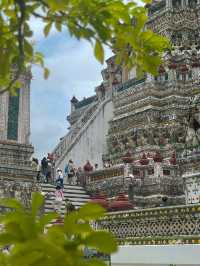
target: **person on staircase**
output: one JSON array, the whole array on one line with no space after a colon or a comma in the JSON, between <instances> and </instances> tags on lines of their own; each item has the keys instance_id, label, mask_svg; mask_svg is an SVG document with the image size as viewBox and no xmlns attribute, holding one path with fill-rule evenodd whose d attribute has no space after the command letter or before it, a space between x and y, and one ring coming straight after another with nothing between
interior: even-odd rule
<instances>
[{"instance_id":1,"label":"person on staircase","mask_svg":"<svg viewBox=\"0 0 200 266\"><path fill-rule=\"evenodd\" d=\"M41 166L42 174L46 177L48 165L48 162L45 156L41 161Z\"/></svg>"},{"instance_id":2,"label":"person on staircase","mask_svg":"<svg viewBox=\"0 0 200 266\"><path fill-rule=\"evenodd\" d=\"M62 170L61 169L57 169L57 175L56 182L56 186L60 186L63 190L64 185L63 182L63 177Z\"/></svg>"},{"instance_id":3,"label":"person on staircase","mask_svg":"<svg viewBox=\"0 0 200 266\"><path fill-rule=\"evenodd\" d=\"M77 171L76 172L76 184L78 185L82 185L81 178L82 180L82 174L83 172L81 167L78 167Z\"/></svg>"},{"instance_id":4,"label":"person on staircase","mask_svg":"<svg viewBox=\"0 0 200 266\"><path fill-rule=\"evenodd\" d=\"M69 160L69 161L66 167L65 168L65 173L67 177L67 183L70 185L72 185L74 174L75 176L74 165L74 164L72 160Z\"/></svg>"},{"instance_id":5,"label":"person on staircase","mask_svg":"<svg viewBox=\"0 0 200 266\"><path fill-rule=\"evenodd\" d=\"M47 183L51 183L52 179L51 172L51 163L48 159L47 171L46 176L46 181Z\"/></svg>"},{"instance_id":6,"label":"person on staircase","mask_svg":"<svg viewBox=\"0 0 200 266\"><path fill-rule=\"evenodd\" d=\"M61 214L63 201L64 201L64 194L61 186L57 185L56 188L55 193L54 208L55 212L56 212L60 214Z\"/></svg>"}]
</instances>

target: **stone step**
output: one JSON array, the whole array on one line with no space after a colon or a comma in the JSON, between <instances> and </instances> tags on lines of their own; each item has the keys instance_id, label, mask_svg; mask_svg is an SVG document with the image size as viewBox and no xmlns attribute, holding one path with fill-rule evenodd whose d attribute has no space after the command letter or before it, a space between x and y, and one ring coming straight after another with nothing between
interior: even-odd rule
<instances>
[{"instance_id":1,"label":"stone step","mask_svg":"<svg viewBox=\"0 0 200 266\"><path fill-rule=\"evenodd\" d=\"M81 202L86 203L90 200L88 199L74 198L66 198L69 200L72 202ZM55 198L53 197L49 198L51 199L46 199L45 202L50 202L54 201ZM66 199L63 201L65 202Z\"/></svg>"},{"instance_id":2,"label":"stone step","mask_svg":"<svg viewBox=\"0 0 200 266\"><path fill-rule=\"evenodd\" d=\"M74 198L78 197L82 199L86 199L90 200L90 197L86 194L74 194L64 193L64 197L67 198Z\"/></svg>"},{"instance_id":3,"label":"stone step","mask_svg":"<svg viewBox=\"0 0 200 266\"><path fill-rule=\"evenodd\" d=\"M81 203L85 204L89 201L88 200L82 201L82 200L78 198L74 199L76 198L69 200L73 203ZM46 198L45 203L50 203L54 202L54 198L50 198L52 199L47 199ZM63 200L64 204L65 204L65 202L67 201Z\"/></svg>"},{"instance_id":4,"label":"stone step","mask_svg":"<svg viewBox=\"0 0 200 266\"><path fill-rule=\"evenodd\" d=\"M85 194L87 195L85 191L83 190L78 190L80 189L74 190L76 189L72 190L71 190L64 188L64 193L75 194L75 193L78 194L82 194L86 195ZM46 187L42 187L42 191L45 192L51 192L55 191L55 187L53 186L48 186L50 187L44 186Z\"/></svg>"},{"instance_id":5,"label":"stone step","mask_svg":"<svg viewBox=\"0 0 200 266\"><path fill-rule=\"evenodd\" d=\"M47 209L48 210L54 211L54 204L52 203L48 203L50 204L45 205L45 213ZM74 205L72 201L72 205L73 204L76 209L79 208L85 204L80 202L75 204L74 202ZM66 207L65 204L62 204L61 207L61 211L62 209L66 211Z\"/></svg>"},{"instance_id":6,"label":"stone step","mask_svg":"<svg viewBox=\"0 0 200 266\"><path fill-rule=\"evenodd\" d=\"M64 184L64 189L75 190L85 191L84 188L78 185L72 185ZM47 187L51 188L49 187L55 188L55 185L50 183L40 183L40 184L43 188Z\"/></svg>"},{"instance_id":7,"label":"stone step","mask_svg":"<svg viewBox=\"0 0 200 266\"><path fill-rule=\"evenodd\" d=\"M64 184L64 188L72 190L78 190L76 189L81 190L85 191L85 190L82 186L76 185L72 185Z\"/></svg>"},{"instance_id":8,"label":"stone step","mask_svg":"<svg viewBox=\"0 0 200 266\"><path fill-rule=\"evenodd\" d=\"M65 200L68 199L74 201L76 200L81 201L90 201L90 196L89 198L86 194L83 198L82 195L76 194L78 195L69 195L69 196L64 193L64 196ZM47 196L45 200L47 201L48 200L52 200L56 197L53 195L52 195L48 197Z\"/></svg>"},{"instance_id":9,"label":"stone step","mask_svg":"<svg viewBox=\"0 0 200 266\"><path fill-rule=\"evenodd\" d=\"M60 210L62 215L64 215L66 211L65 202L66 199L70 200L73 205L74 205L76 209L80 208L80 207L90 201L90 196L88 195L87 194L83 187L79 186L73 185L64 184L63 192L64 196L64 199L62 203L61 208ZM53 193L55 190L55 185L53 184L45 183L41 184L40 182L41 187L43 192L48 193L52 193L52 195L51 195L45 199L45 212L53 212L54 210L54 201L55 197L53 194Z\"/></svg>"}]
</instances>

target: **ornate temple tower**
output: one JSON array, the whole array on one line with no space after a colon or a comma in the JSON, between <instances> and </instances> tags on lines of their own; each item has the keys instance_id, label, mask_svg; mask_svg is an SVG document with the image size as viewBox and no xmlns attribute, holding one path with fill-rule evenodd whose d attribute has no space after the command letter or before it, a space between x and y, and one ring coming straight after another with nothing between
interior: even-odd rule
<instances>
[{"instance_id":1,"label":"ornate temple tower","mask_svg":"<svg viewBox=\"0 0 200 266\"><path fill-rule=\"evenodd\" d=\"M122 82L114 86L115 91L113 99L114 111L114 117L110 122L110 126L107 138L108 152L103 158L115 166L122 163L124 156L129 153L131 163L129 167L131 179L126 176L119 176L113 179L96 181L88 187L94 191L96 186L111 197L120 192L128 193L128 188L132 185L132 195L136 204L140 206L159 206L163 204L178 204L185 203L184 189L185 185L185 176L190 176L185 172L199 172L200 166L200 73L200 2L196 0L163 0L154 2L148 6L149 18L147 26L154 31L171 39L172 49L165 52L162 65L159 69L157 77L146 74L143 79L138 80L134 75L134 69L129 72L124 68ZM105 172L101 175L108 176Z\"/></svg>"},{"instance_id":2,"label":"ornate temple tower","mask_svg":"<svg viewBox=\"0 0 200 266\"><path fill-rule=\"evenodd\" d=\"M27 73L21 76L21 80L22 88L18 91L17 91L16 95L10 95L8 91L0 95L0 140L14 141L18 143L25 144L29 144L30 128L30 87L31 73L27 72Z\"/></svg>"},{"instance_id":3,"label":"ornate temple tower","mask_svg":"<svg viewBox=\"0 0 200 266\"><path fill-rule=\"evenodd\" d=\"M32 169L31 162L31 156L34 150L32 146L29 142L30 130L30 89L31 73L28 72L21 76L21 80L22 88L18 91L16 95L10 95L8 91L0 95L0 197L16 197L22 200L26 205L29 203L31 196L31 191L35 190L34 179L36 175L36 171Z\"/></svg>"}]
</instances>

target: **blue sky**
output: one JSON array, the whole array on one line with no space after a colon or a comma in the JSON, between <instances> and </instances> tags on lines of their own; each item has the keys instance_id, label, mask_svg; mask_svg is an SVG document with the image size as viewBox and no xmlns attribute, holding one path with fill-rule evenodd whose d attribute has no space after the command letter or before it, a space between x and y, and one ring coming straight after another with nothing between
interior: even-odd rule
<instances>
[{"instance_id":1,"label":"blue sky","mask_svg":"<svg viewBox=\"0 0 200 266\"><path fill-rule=\"evenodd\" d=\"M35 148L35 156L40 158L53 150L60 138L67 132L68 124L65 118L70 111L70 100L74 94L79 99L92 95L96 86L100 84L101 80L101 71L104 67L97 62L93 55L93 53L91 45L85 41L78 41L70 37L66 31L61 34L56 33L54 29L48 38L44 38L42 31L42 24L38 21L32 21L31 23L34 30L34 41L36 49L44 53L46 66L50 69L50 76L47 81L43 79L42 71L39 67L33 66L33 79L31 85L31 142ZM111 54L108 50L107 54Z\"/></svg>"}]
</instances>

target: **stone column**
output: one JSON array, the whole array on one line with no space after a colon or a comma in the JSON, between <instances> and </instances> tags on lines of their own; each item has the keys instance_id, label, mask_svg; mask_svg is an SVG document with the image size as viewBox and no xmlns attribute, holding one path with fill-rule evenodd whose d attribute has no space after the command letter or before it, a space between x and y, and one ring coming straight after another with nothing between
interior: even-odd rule
<instances>
[{"instance_id":1,"label":"stone column","mask_svg":"<svg viewBox=\"0 0 200 266\"><path fill-rule=\"evenodd\" d=\"M166 8L168 9L172 8L172 0L166 0Z\"/></svg>"},{"instance_id":2,"label":"stone column","mask_svg":"<svg viewBox=\"0 0 200 266\"><path fill-rule=\"evenodd\" d=\"M29 73L28 75L23 77L21 83L22 81L22 87L20 90L20 104L19 109L18 128L18 142L20 143L27 144L29 143L30 131L30 82Z\"/></svg>"},{"instance_id":3,"label":"stone column","mask_svg":"<svg viewBox=\"0 0 200 266\"><path fill-rule=\"evenodd\" d=\"M129 176L131 173L131 169L130 164L126 163L124 165L124 178L130 177Z\"/></svg>"},{"instance_id":4,"label":"stone column","mask_svg":"<svg viewBox=\"0 0 200 266\"><path fill-rule=\"evenodd\" d=\"M188 2L190 1L186 0L185 1L185 6L188 6Z\"/></svg>"},{"instance_id":5,"label":"stone column","mask_svg":"<svg viewBox=\"0 0 200 266\"><path fill-rule=\"evenodd\" d=\"M162 178L163 176L163 172L162 163L159 163L157 161L154 165L154 176L157 178Z\"/></svg>"}]
</instances>

